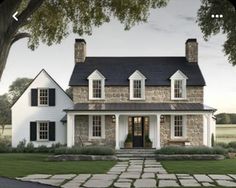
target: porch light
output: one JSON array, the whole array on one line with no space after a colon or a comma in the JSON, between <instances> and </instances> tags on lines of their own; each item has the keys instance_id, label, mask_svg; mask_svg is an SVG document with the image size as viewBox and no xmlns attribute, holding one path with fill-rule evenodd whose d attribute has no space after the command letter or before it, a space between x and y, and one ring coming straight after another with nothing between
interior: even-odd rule
<instances>
[{"instance_id":1,"label":"porch light","mask_svg":"<svg viewBox=\"0 0 236 188\"><path fill-rule=\"evenodd\" d=\"M115 123L116 119L114 114L112 117L112 123Z\"/></svg>"},{"instance_id":2,"label":"porch light","mask_svg":"<svg viewBox=\"0 0 236 188\"><path fill-rule=\"evenodd\" d=\"M161 115L160 118L160 123L164 123L165 121L165 119L163 115Z\"/></svg>"}]
</instances>

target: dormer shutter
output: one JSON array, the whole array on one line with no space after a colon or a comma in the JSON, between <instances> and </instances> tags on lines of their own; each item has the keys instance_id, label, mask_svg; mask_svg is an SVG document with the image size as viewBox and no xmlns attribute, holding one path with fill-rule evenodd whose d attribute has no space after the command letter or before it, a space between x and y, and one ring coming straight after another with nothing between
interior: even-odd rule
<instances>
[{"instance_id":1,"label":"dormer shutter","mask_svg":"<svg viewBox=\"0 0 236 188\"><path fill-rule=\"evenodd\" d=\"M55 89L49 89L49 106L55 106Z\"/></svg>"},{"instance_id":2,"label":"dormer shutter","mask_svg":"<svg viewBox=\"0 0 236 188\"><path fill-rule=\"evenodd\" d=\"M38 89L31 89L31 106L37 106L38 104Z\"/></svg>"}]
</instances>

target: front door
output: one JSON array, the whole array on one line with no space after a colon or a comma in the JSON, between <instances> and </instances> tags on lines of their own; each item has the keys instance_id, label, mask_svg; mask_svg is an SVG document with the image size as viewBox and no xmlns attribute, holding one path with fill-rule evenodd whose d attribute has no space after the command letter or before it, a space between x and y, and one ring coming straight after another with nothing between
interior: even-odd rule
<instances>
[{"instance_id":1,"label":"front door","mask_svg":"<svg viewBox=\"0 0 236 188\"><path fill-rule=\"evenodd\" d=\"M132 126L133 134L133 147L143 147L143 131L144 133L143 124L143 117L139 116L137 117L132 117L132 124L133 128Z\"/></svg>"}]
</instances>

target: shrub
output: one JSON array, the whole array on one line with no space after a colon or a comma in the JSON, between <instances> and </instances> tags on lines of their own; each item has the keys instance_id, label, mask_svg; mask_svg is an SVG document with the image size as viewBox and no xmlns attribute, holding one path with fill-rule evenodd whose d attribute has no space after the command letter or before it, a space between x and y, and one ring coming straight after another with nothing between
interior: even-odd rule
<instances>
[{"instance_id":1,"label":"shrub","mask_svg":"<svg viewBox=\"0 0 236 188\"><path fill-rule=\"evenodd\" d=\"M216 147L212 148L201 146L203 147L189 147L173 146L170 146L162 148L161 149L156 151L156 154L164 154L168 155L179 154L225 154L226 152L226 150L221 147Z\"/></svg>"},{"instance_id":2,"label":"shrub","mask_svg":"<svg viewBox=\"0 0 236 188\"><path fill-rule=\"evenodd\" d=\"M232 141L234 142L229 142L228 145L230 147L236 149L236 141Z\"/></svg>"},{"instance_id":3,"label":"shrub","mask_svg":"<svg viewBox=\"0 0 236 188\"><path fill-rule=\"evenodd\" d=\"M5 138L1 138L0 136L0 153L4 153L11 152L11 144L10 140L9 140Z\"/></svg>"},{"instance_id":4,"label":"shrub","mask_svg":"<svg viewBox=\"0 0 236 188\"><path fill-rule=\"evenodd\" d=\"M49 153L50 148L48 148L48 147L44 145L42 145L38 146L35 150L35 152L42 153Z\"/></svg>"},{"instance_id":5,"label":"shrub","mask_svg":"<svg viewBox=\"0 0 236 188\"><path fill-rule=\"evenodd\" d=\"M216 142L215 145L216 146L224 148L228 148L229 147L227 143L223 142Z\"/></svg>"},{"instance_id":6,"label":"shrub","mask_svg":"<svg viewBox=\"0 0 236 188\"><path fill-rule=\"evenodd\" d=\"M89 147L83 147L85 148L80 147L76 147L68 148L64 147L56 148L55 150L55 154L76 154L93 155L112 155L114 154L114 150L112 148L103 146L91 146Z\"/></svg>"},{"instance_id":7,"label":"shrub","mask_svg":"<svg viewBox=\"0 0 236 188\"><path fill-rule=\"evenodd\" d=\"M24 138L23 140L19 142L16 148L16 152L24 152L25 150L26 145L26 141Z\"/></svg>"},{"instance_id":8,"label":"shrub","mask_svg":"<svg viewBox=\"0 0 236 188\"><path fill-rule=\"evenodd\" d=\"M31 142L29 142L26 146L24 150L24 152L28 153L32 153L35 152L34 144Z\"/></svg>"}]
</instances>

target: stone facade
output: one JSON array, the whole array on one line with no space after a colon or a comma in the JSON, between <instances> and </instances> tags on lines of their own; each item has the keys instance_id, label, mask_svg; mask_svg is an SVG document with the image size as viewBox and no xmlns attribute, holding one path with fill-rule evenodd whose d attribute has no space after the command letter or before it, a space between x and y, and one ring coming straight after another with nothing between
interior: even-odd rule
<instances>
[{"instance_id":1,"label":"stone facade","mask_svg":"<svg viewBox=\"0 0 236 188\"><path fill-rule=\"evenodd\" d=\"M92 101L92 103L117 103L122 102L131 103L135 102L136 103L152 103L154 102L159 103L163 102L168 103L203 103L204 92L203 87L194 86L188 86L187 89L187 99L185 100L171 100L171 90L170 86L158 87L154 87L146 86L145 89L145 98L147 99L138 101L129 100L129 87L113 86L111 87L105 87L105 100ZM73 99L74 103L91 103L88 98L89 97L89 93L88 87L73 87Z\"/></svg>"},{"instance_id":2,"label":"stone facade","mask_svg":"<svg viewBox=\"0 0 236 188\"><path fill-rule=\"evenodd\" d=\"M187 115L187 122L186 120L187 125L186 140L189 141L191 146L196 146L203 145L203 116L201 115ZM165 116L164 121L165 122L160 125L161 147L169 145L169 141L171 140L171 117L169 116ZM174 141L173 139L172 141Z\"/></svg>"},{"instance_id":3,"label":"stone facade","mask_svg":"<svg viewBox=\"0 0 236 188\"><path fill-rule=\"evenodd\" d=\"M116 123L112 122L112 116L105 116L105 139L89 139L89 120L88 122L89 116L83 115L81 116L76 116L75 121L75 145L79 145L83 144L81 142L86 145L101 145L114 146L115 144L115 124Z\"/></svg>"}]
</instances>

